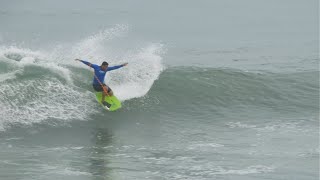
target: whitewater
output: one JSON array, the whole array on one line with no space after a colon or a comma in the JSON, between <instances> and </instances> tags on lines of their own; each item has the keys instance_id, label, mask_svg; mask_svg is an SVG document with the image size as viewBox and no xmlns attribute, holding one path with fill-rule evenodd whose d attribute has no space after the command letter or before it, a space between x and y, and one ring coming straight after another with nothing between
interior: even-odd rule
<instances>
[{"instance_id":1,"label":"whitewater","mask_svg":"<svg viewBox=\"0 0 320 180\"><path fill-rule=\"evenodd\" d=\"M0 2L0 131L0 179L11 180L54 180L58 179L79 180L93 179L98 180L144 179L159 180L208 180L217 179L228 180L293 179L314 180L319 179L319 63L318 2L313 0L307 2L295 0L284 0L280 2L264 1L175 1L98 1L92 2L71 0L67 2L57 1L14 1ZM128 66L107 73L105 81L122 102L122 108L115 112L106 112L96 101L92 85L93 73L89 67L75 61L76 57L97 64L106 61L112 66L128 62Z\"/></svg>"}]
</instances>

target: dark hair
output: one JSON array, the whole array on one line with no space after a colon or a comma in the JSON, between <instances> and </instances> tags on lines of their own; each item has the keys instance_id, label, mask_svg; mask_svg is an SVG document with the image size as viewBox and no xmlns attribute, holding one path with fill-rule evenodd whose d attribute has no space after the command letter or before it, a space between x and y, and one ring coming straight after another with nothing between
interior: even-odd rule
<instances>
[{"instance_id":1,"label":"dark hair","mask_svg":"<svg viewBox=\"0 0 320 180\"><path fill-rule=\"evenodd\" d=\"M108 63L104 61L101 65L101 66L110 65Z\"/></svg>"}]
</instances>

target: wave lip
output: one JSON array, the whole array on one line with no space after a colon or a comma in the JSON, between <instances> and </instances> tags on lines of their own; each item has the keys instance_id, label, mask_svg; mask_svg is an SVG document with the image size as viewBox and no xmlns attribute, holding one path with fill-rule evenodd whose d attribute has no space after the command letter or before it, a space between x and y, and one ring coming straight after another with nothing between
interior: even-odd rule
<instances>
[{"instance_id":1,"label":"wave lip","mask_svg":"<svg viewBox=\"0 0 320 180\"><path fill-rule=\"evenodd\" d=\"M159 51L162 51L162 45L157 44L153 44L148 47L143 48L137 53L127 55L124 59L130 64L121 70L110 73L105 83L109 84L119 98L122 101L140 97L145 96L151 88L155 80L157 80L164 69L164 67L162 64L162 58L160 54L159 56Z\"/></svg>"}]
</instances>

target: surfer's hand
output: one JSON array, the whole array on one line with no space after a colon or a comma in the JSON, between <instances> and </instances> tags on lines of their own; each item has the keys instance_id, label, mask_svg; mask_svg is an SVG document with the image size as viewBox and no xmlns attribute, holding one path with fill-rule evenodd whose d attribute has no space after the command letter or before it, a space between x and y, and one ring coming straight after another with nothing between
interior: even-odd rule
<instances>
[{"instance_id":1,"label":"surfer's hand","mask_svg":"<svg viewBox=\"0 0 320 180\"><path fill-rule=\"evenodd\" d=\"M80 59L75 59L75 61L80 61Z\"/></svg>"},{"instance_id":2,"label":"surfer's hand","mask_svg":"<svg viewBox=\"0 0 320 180\"><path fill-rule=\"evenodd\" d=\"M129 63L126 63L122 64L122 66L127 66L128 64Z\"/></svg>"}]
</instances>

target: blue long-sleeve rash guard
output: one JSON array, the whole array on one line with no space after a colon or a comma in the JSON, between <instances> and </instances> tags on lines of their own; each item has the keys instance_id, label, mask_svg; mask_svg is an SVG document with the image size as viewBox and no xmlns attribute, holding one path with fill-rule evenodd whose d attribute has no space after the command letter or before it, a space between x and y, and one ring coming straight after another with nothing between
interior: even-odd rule
<instances>
[{"instance_id":1,"label":"blue long-sleeve rash guard","mask_svg":"<svg viewBox=\"0 0 320 180\"><path fill-rule=\"evenodd\" d=\"M95 77L93 77L93 85L97 85L101 84L98 82L104 83L105 76L107 71L109 71L121 68L122 67L124 66L122 65L121 65L109 67L105 70L102 70L100 66L95 64L91 64L90 62L82 60L79 60L83 63L93 68L94 69ZM97 80L98 77L99 81Z\"/></svg>"}]
</instances>

